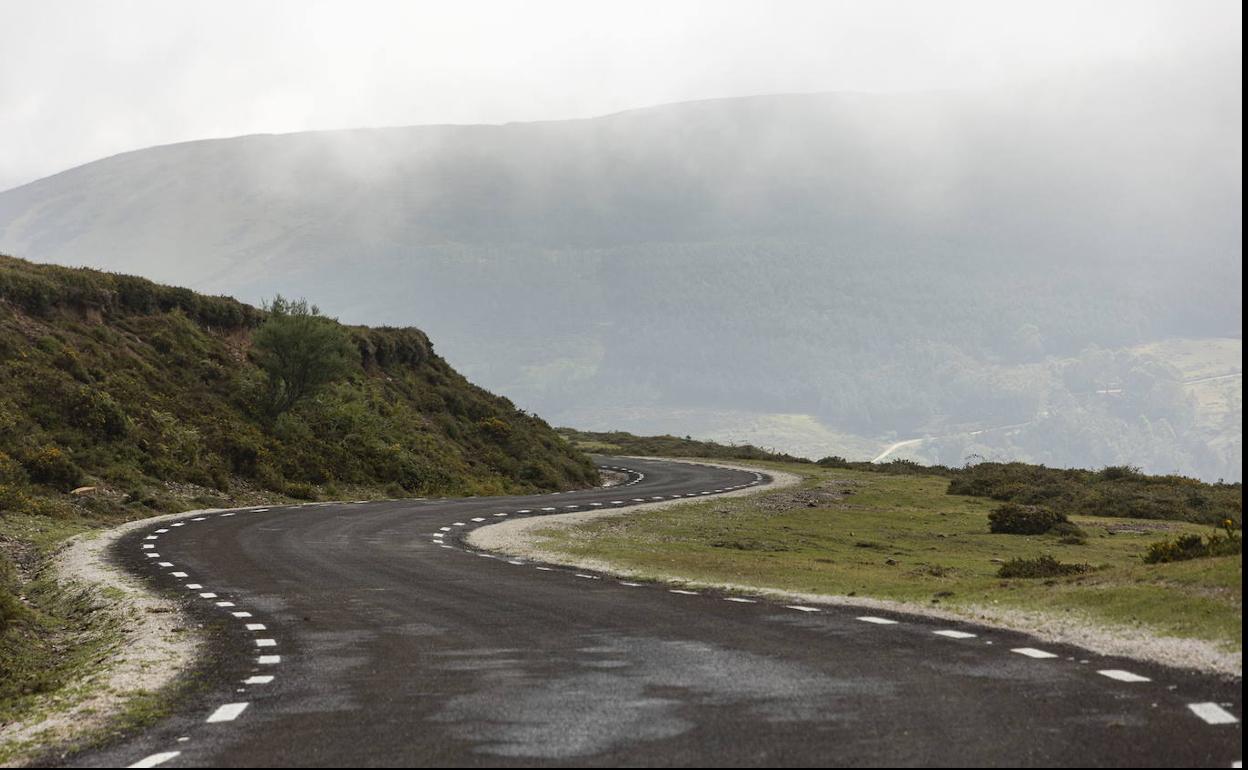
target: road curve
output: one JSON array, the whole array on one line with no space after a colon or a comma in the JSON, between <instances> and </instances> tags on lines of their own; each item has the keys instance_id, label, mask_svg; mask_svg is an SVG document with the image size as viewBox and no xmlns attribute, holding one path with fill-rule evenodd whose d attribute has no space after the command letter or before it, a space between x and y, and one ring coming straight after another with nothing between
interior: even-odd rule
<instances>
[{"instance_id":1,"label":"road curve","mask_svg":"<svg viewBox=\"0 0 1248 770\"><path fill-rule=\"evenodd\" d=\"M475 553L463 545L463 532L501 519L721 492L759 482L757 474L676 462L599 458L632 474L629 486L539 496L285 506L197 516L153 525L118 541L118 557L158 587L185 595L192 612L216 629L216 650L174 715L111 745L55 761L73 766L292 766L785 765L1232 766L1241 753L1240 682L1101 656L1011 633L917 617L829 607L809 608L708 592L689 592Z\"/></svg>"}]
</instances>

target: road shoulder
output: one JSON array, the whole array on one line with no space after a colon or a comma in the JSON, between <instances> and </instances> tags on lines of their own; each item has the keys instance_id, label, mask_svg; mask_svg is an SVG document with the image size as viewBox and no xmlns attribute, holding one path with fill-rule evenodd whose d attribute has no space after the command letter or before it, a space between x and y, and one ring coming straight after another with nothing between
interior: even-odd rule
<instances>
[{"instance_id":1,"label":"road shoulder","mask_svg":"<svg viewBox=\"0 0 1248 770\"><path fill-rule=\"evenodd\" d=\"M68 540L51 560L52 577L61 590L86 596L99 616L87 633L100 634L108 652L69 684L44 696L27 718L0 727L0 756L6 766L20 766L48 753L50 747L71 747L103 737L113 727L126 720L143 720L143 714L156 708L163 694L195 663L206 641L203 629L184 612L179 603L155 592L116 561L112 553L117 542L134 530L203 513L194 511L135 520L116 527L83 533Z\"/></svg>"},{"instance_id":2,"label":"road shoulder","mask_svg":"<svg viewBox=\"0 0 1248 770\"><path fill-rule=\"evenodd\" d=\"M780 590L762 586L690 579L687 575L629 568L606 560L575 556L551 547L554 540L548 532L571 530L585 523L690 504L683 500L512 520L478 528L467 535L466 542L477 549L636 580L648 580L688 587L750 594L788 603L817 604L865 608L975 623L985 627L1028 633L1043 641L1076 646L1097 654L1121 657L1242 679L1242 654L1204 640L1156 635L1142 629L1127 629L1095 623L1074 613L1062 616L1053 613L980 605L970 605L944 608L908 601ZM723 497L761 494L802 483L800 477L764 467L684 459L680 461L765 473L773 477L773 483L718 496Z\"/></svg>"}]
</instances>

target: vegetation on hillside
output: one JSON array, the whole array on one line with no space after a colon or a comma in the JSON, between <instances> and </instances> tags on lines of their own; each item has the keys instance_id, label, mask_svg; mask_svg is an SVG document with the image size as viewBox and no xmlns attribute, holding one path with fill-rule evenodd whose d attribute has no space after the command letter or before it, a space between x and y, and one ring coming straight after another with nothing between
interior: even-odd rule
<instances>
[{"instance_id":1,"label":"vegetation on hillside","mask_svg":"<svg viewBox=\"0 0 1248 770\"><path fill-rule=\"evenodd\" d=\"M129 276L35 264L0 255L0 721L16 699L57 686L57 672L75 656L45 654L52 650L78 650L86 612L38 575L47 553L60 539L87 528L166 511L283 499L512 493L574 488L596 483L593 465L538 418L469 383L434 353L427 336L415 329L347 327L320 315L305 303L277 299L265 310Z\"/></svg>"},{"instance_id":2,"label":"vegetation on hillside","mask_svg":"<svg viewBox=\"0 0 1248 770\"><path fill-rule=\"evenodd\" d=\"M558 433L582 451L622 455L666 457L695 457L721 459L770 460L796 462L811 462L806 459L746 444L740 445L728 445L710 441L698 441L687 436L683 438L668 435L658 436L639 436L622 431L602 432L579 431L573 428L562 427L556 429Z\"/></svg>"},{"instance_id":3,"label":"vegetation on hillside","mask_svg":"<svg viewBox=\"0 0 1248 770\"><path fill-rule=\"evenodd\" d=\"M226 493L237 483L301 497L329 494L342 487L372 486L395 495L537 491L585 485L596 477L591 464L538 419L467 382L434 353L427 337L416 329L345 327L317 314L304 303L276 299L268 312L225 298L204 296L131 277L33 264L0 257L0 463L9 500L44 500L48 510L118 513L177 483L197 485L206 493ZM93 494L67 499L64 494L79 486L96 486Z\"/></svg>"},{"instance_id":4,"label":"vegetation on hillside","mask_svg":"<svg viewBox=\"0 0 1248 770\"><path fill-rule=\"evenodd\" d=\"M1112 466L1098 470L1062 469L1017 462L1008 463L980 462L957 467L920 464L903 458L883 463L852 461L831 455L815 462L822 467L892 475L932 476L946 479L948 494L982 497L1041 510L1056 523L1075 515L1177 520L1216 525L1228 520L1239 526L1242 521L1242 483L1209 483L1177 475L1148 475L1132 467ZM807 464L811 461L747 445L733 446L670 436L644 437L622 432L594 433L559 427L559 433L585 451L643 455L699 457L717 459L770 460Z\"/></svg>"}]
</instances>

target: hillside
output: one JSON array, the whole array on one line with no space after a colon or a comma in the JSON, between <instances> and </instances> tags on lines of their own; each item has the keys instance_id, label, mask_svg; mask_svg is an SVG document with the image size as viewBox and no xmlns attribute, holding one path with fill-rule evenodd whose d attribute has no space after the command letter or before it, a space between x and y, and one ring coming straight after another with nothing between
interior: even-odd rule
<instances>
[{"instance_id":1,"label":"hillside","mask_svg":"<svg viewBox=\"0 0 1248 770\"><path fill-rule=\"evenodd\" d=\"M272 315L226 297L210 297L128 276L47 266L0 255L0 681L0 724L30 695L53 689L99 637L90 600L45 580L43 569L49 550L68 534L166 511L300 499L524 493L582 487L597 483L594 466L543 422L468 382L435 353L426 335L417 329L342 327L325 318L317 322L348 341L342 377L275 417L261 408L266 376L254 345Z\"/></svg>"},{"instance_id":2,"label":"hillside","mask_svg":"<svg viewBox=\"0 0 1248 770\"><path fill-rule=\"evenodd\" d=\"M591 119L491 126L428 126L239 137L151 148L108 158L0 194L0 247L57 262L131 271L255 300L281 291L331 300L327 311L359 322L421 325L464 374L554 421L594 430L622 429L730 438L744 421L758 427L742 440L805 454L871 457L893 442L923 437L924 460L958 464L967 454L1077 466L1131 463L1155 471L1240 479L1243 430L1222 414L1203 413L1163 340L1239 340L1241 325L1242 91L1204 86L1199 68L1081 73L1024 88L914 94L822 94L750 97L661 106Z\"/></svg>"},{"instance_id":3,"label":"hillside","mask_svg":"<svg viewBox=\"0 0 1248 770\"><path fill-rule=\"evenodd\" d=\"M397 496L516 492L582 487L596 478L587 458L570 450L546 424L468 382L435 353L427 336L415 329L349 327L346 331L354 351L350 368L342 380L268 424L252 403L263 376L248 353L252 332L265 321L265 312L224 297L209 297L127 276L57 268L4 257L0 264L0 350L4 351L0 410L0 456L13 474L28 477L32 493L62 493L89 483L118 493L142 492L168 483L196 485L206 491L227 492L235 482L305 498L334 493L335 488L374 487Z\"/></svg>"}]
</instances>

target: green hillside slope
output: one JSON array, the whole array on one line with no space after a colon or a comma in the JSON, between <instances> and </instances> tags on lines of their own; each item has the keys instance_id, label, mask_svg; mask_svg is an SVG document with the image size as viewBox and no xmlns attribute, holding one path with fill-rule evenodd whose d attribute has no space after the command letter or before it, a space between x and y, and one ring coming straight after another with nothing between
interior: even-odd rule
<instances>
[{"instance_id":1,"label":"green hillside slope","mask_svg":"<svg viewBox=\"0 0 1248 770\"><path fill-rule=\"evenodd\" d=\"M252 343L266 321L266 312L225 297L209 297L127 276L41 265L0 255L0 724L13 716L30 697L56 688L90 638L91 601L67 595L41 573L50 547L74 532L159 512L292 498L377 497L518 493L581 487L597 482L596 469L540 419L469 383L435 354L427 337L417 329L342 327L327 318L315 321L345 341L346 365L340 377L279 415L265 409L266 377Z\"/></svg>"}]
</instances>

